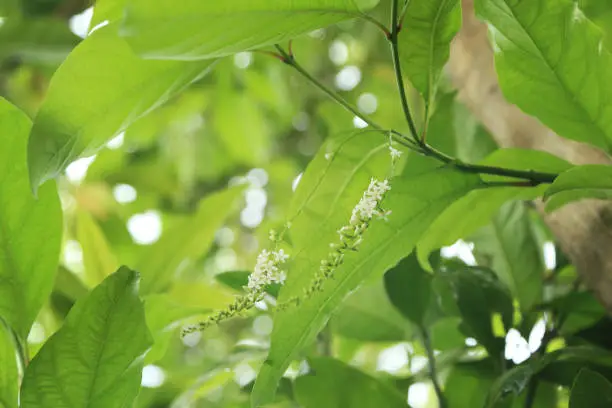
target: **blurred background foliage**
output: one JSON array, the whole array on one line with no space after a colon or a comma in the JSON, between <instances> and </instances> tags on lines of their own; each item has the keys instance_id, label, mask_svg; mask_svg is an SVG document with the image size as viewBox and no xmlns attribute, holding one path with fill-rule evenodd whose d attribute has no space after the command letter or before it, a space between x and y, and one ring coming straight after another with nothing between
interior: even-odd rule
<instances>
[{"instance_id":1,"label":"blurred background foliage","mask_svg":"<svg viewBox=\"0 0 612 408\"><path fill-rule=\"evenodd\" d=\"M267 351L272 322L270 315L273 295L246 316L182 339L177 334L184 320L224 307L241 288L258 252L267 245L269 230L283 224L294 189L305 167L327 137L363 124L331 101L278 60L263 52L244 52L218 61L213 71L159 109L136 122L94 156L73 162L59 180L65 227L61 264L53 295L40 314L28 340L32 354L59 328L71 305L121 265L148 265L159 279L148 290L146 305L148 326L156 328L155 346L147 356L137 407L248 407L248 392ZM481 407L488 391L497 385L507 391L530 380L526 375L501 384L496 379L502 365L507 370L544 346L551 350L568 345L590 344L610 349L611 323L598 303L580 287L574 268L569 264L535 211L522 203L509 203L476 235L434 254L431 262L449 274L432 280L412 255L399 265L408 281L390 271L384 280L371 282L349 296L315 344L303 354L322 376L297 376L306 372L306 362L292 366L280 388L277 406L344 407L402 406L407 399L414 408L438 405L426 369L427 355L420 341L423 326L428 328L450 407ZM33 117L42 101L53 72L87 32L93 12L87 0L1 0L0 5L0 94ZM352 20L294 40L294 55L309 72L334 88L379 123L405 131L387 41L374 25ZM454 98L453 90L444 86L430 129L429 142L464 160L478 161L497 148L485 129ZM544 288L529 310L517 310L516 294L491 279L488 268L508 268L506 257L528 257L528 267L537 269L536 279ZM537 368L542 381L534 407L567 406L568 389L579 366L571 358ZM585 11L603 27L612 26L612 4L606 1L580 0ZM205 200L229 185L247 185L235 198L219 197L213 206ZM591 357L589 365L610 379L612 366ZM373 12L379 20L388 21L386 1ZM552 318L563 318L561 331L547 332ZM99 13L109 12L112 2L100 0ZM465 274L475 262L483 269L477 273ZM523 406L520 398L504 406ZM411 93L415 107L420 103L416 92Z\"/></svg>"}]
</instances>

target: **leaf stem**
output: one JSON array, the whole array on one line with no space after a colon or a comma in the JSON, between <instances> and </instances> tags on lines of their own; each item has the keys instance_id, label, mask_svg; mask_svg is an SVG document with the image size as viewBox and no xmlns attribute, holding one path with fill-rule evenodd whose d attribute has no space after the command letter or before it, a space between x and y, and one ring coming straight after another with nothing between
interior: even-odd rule
<instances>
[{"instance_id":1,"label":"leaf stem","mask_svg":"<svg viewBox=\"0 0 612 408\"><path fill-rule=\"evenodd\" d=\"M401 27L401 23L398 19L398 15L399 9L398 0L393 0L391 18L391 30L390 35L388 38L390 42L392 51L393 63L401 104L404 115L409 127L410 132L415 141L420 141L417 129L410 110L407 97L405 90L405 86L401 69L401 64L399 55L398 36Z\"/></svg>"},{"instance_id":2,"label":"leaf stem","mask_svg":"<svg viewBox=\"0 0 612 408\"><path fill-rule=\"evenodd\" d=\"M361 114L358 109L342 98L335 92L312 76L298 63L294 57L294 55L287 52L281 47L278 45L275 46L279 53L283 58L283 62L292 67L311 83L349 111L373 128L379 130L383 130L383 128L366 116Z\"/></svg>"},{"instance_id":3,"label":"leaf stem","mask_svg":"<svg viewBox=\"0 0 612 408\"><path fill-rule=\"evenodd\" d=\"M379 28L385 35L388 39L391 34L384 24L379 21L373 17L365 13L359 13L359 17L373 24Z\"/></svg>"},{"instance_id":4,"label":"leaf stem","mask_svg":"<svg viewBox=\"0 0 612 408\"><path fill-rule=\"evenodd\" d=\"M278 44L275 47L280 55L282 61L294 69L312 84L336 102L374 129L385 132L388 132L392 135L393 139L405 147L414 150L418 148L412 141L408 140L400 133L394 130L385 129L370 118L362 113L355 107L327 86L314 77L297 62L293 54L286 51Z\"/></svg>"},{"instance_id":5,"label":"leaf stem","mask_svg":"<svg viewBox=\"0 0 612 408\"><path fill-rule=\"evenodd\" d=\"M404 147L426 156L431 157L443 163L452 165L459 171L466 173L495 175L516 178L530 181L530 186L546 183L552 183L558 174L539 172L529 170L525 171L482 165L464 163L439 151L419 138L417 131L411 116L405 93L398 53L397 46L392 46L398 83L400 87L400 96L406 117L411 128L412 139L394 129L385 129L344 99L337 93L314 77L297 62L293 54L288 52L277 44L275 46L281 61L290 66L317 88L354 115L362 120L371 127L382 132L388 132L394 140ZM397 26L394 35L397 40ZM394 5L397 6L397 0L394 0Z\"/></svg>"},{"instance_id":6,"label":"leaf stem","mask_svg":"<svg viewBox=\"0 0 612 408\"><path fill-rule=\"evenodd\" d=\"M439 408L447 408L448 406L446 399L444 395L438 379L435 356L428 330L424 327L421 327L420 329L423 342L426 352L428 361L429 371L430 376L439 404Z\"/></svg>"}]
</instances>

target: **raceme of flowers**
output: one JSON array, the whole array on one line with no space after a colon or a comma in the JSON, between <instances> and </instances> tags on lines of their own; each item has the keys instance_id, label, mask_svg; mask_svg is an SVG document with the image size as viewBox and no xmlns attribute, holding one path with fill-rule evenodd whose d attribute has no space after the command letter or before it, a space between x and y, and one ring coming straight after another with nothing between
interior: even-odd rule
<instances>
[{"instance_id":1,"label":"raceme of flowers","mask_svg":"<svg viewBox=\"0 0 612 408\"><path fill-rule=\"evenodd\" d=\"M312 285L307 289L305 294L307 298L316 292L322 290L324 282L328 279L332 278L335 270L343 263L346 251L357 251L363 239L363 235L368 228L373 217L385 218L392 212L382 209L381 204L386 194L391 188L388 179L382 181L372 178L368 187L353 210L348 224L342 227L338 230L339 242L330 244L330 251L325 259L321 261L320 267L318 272L313 280Z\"/></svg>"},{"instance_id":2,"label":"raceme of flowers","mask_svg":"<svg viewBox=\"0 0 612 408\"><path fill-rule=\"evenodd\" d=\"M366 190L357 204L353 209L348 224L338 229L339 241L330 244L330 251L326 258L322 260L319 268L309 288L305 290L305 297L308 298L322 289L325 281L333 277L334 272L343 262L346 251L357 251L372 218L377 217L385 219L391 212L382 208L381 204L386 194L391 188L388 179L380 180L372 178ZM275 283L284 284L286 277L286 272L280 268L289 258L283 249L273 250L264 249L258 256L253 272L249 276L247 288L247 294L239 297L224 310L219 311L200 323L183 328L182 336L198 331L202 331L212 325L232 317L250 308L263 299L266 286ZM294 297L277 307L281 310L300 303L299 297ZM401 156L402 152L389 145L389 151L393 163ZM270 237L272 241L278 244L283 236L272 231Z\"/></svg>"},{"instance_id":3,"label":"raceme of flowers","mask_svg":"<svg viewBox=\"0 0 612 408\"><path fill-rule=\"evenodd\" d=\"M288 255L281 249L277 251L269 251L264 249L258 256L254 271L250 274L248 284L248 289L255 292L263 289L267 285L274 283L283 284L286 278L286 272L280 269L280 265L286 262Z\"/></svg>"},{"instance_id":4,"label":"raceme of flowers","mask_svg":"<svg viewBox=\"0 0 612 408\"><path fill-rule=\"evenodd\" d=\"M202 331L213 325L237 315L253 307L258 302L263 300L266 286L273 283L283 284L286 278L286 272L281 269L281 265L285 263L289 256L285 253L283 249L269 251L265 249L258 256L254 269L249 277L246 294L238 297L229 305L227 309L221 310L210 316L206 319L194 325L185 327L182 332L182 336L198 331Z\"/></svg>"}]
</instances>

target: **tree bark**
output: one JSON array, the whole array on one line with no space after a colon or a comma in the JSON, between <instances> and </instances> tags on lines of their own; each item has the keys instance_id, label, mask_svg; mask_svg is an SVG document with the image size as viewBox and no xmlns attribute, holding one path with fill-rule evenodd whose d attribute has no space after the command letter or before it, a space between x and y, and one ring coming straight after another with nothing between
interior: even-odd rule
<instances>
[{"instance_id":1,"label":"tree bark","mask_svg":"<svg viewBox=\"0 0 612 408\"><path fill-rule=\"evenodd\" d=\"M500 89L494 67L494 54L487 35L487 26L475 18L473 0L463 0L463 27L453 43L448 67L451 78L459 93L459 98L480 120L491 133L500 146L524 148L546 151L576 164L596 163L601 164L612 164L610 158L598 149L560 137L538 121L505 100ZM612 206L609 202L594 200L583 200L565 206L551 214L544 214L542 202L536 202L537 207L565 253L576 267L581 278L596 295L611 315L612 313Z\"/></svg>"}]
</instances>

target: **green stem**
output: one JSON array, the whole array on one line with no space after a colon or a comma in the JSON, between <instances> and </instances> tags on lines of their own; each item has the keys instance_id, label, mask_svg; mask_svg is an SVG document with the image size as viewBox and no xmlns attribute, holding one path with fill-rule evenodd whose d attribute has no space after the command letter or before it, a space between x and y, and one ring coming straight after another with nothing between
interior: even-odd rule
<instances>
[{"instance_id":1,"label":"green stem","mask_svg":"<svg viewBox=\"0 0 612 408\"><path fill-rule=\"evenodd\" d=\"M532 408L535 401L536 393L537 395L537 390L539 383L536 379L533 379L529 382L527 390L524 407L527 408Z\"/></svg>"},{"instance_id":2,"label":"green stem","mask_svg":"<svg viewBox=\"0 0 612 408\"><path fill-rule=\"evenodd\" d=\"M391 32L389 39L391 46L395 75L401 102L402 109L410 130L410 132L415 141L419 141L420 140L416 126L411 114L405 89L405 86L402 74L398 43L398 37L400 26L400 22L398 19L398 0L393 0L391 18Z\"/></svg>"},{"instance_id":3,"label":"green stem","mask_svg":"<svg viewBox=\"0 0 612 408\"><path fill-rule=\"evenodd\" d=\"M363 114L355 107L327 86L308 73L296 60L294 56L285 51L281 46L275 45L281 60L294 69L317 88L354 115L362 120L374 129L384 132L389 132L396 142L409 149L442 162L453 166L459 171L466 173L495 175L516 178L531 181L530 186L545 183L552 183L558 174L538 172L529 170L525 171L489 166L464 163L437 150L420 139L413 124L413 140L395 130L385 129L367 116ZM407 114L407 118L411 118L403 86L399 59L395 71L399 71L398 82L401 86L400 95ZM393 47L395 51L397 54L397 47Z\"/></svg>"},{"instance_id":4,"label":"green stem","mask_svg":"<svg viewBox=\"0 0 612 408\"><path fill-rule=\"evenodd\" d=\"M283 62L293 68L312 84L332 99L354 115L362 120L374 129L384 132L388 132L392 134L393 139L402 145L414 151L417 147L412 141L407 140L402 134L394 130L385 129L370 118L362 113L355 107L309 73L298 63L293 55L286 52L283 48L276 44L275 46Z\"/></svg>"},{"instance_id":5,"label":"green stem","mask_svg":"<svg viewBox=\"0 0 612 408\"><path fill-rule=\"evenodd\" d=\"M440 385L438 378L436 365L436 361L433 348L431 344L431 340L428 332L426 328L421 327L420 331L422 336L424 346L426 351L428 362L430 376L439 404L439 408L447 408L448 406L447 402Z\"/></svg>"},{"instance_id":6,"label":"green stem","mask_svg":"<svg viewBox=\"0 0 612 408\"><path fill-rule=\"evenodd\" d=\"M389 31L384 25L384 24L379 21L371 16L367 14L363 13L359 13L359 18L363 18L362 19L371 23L378 27L385 35L387 37L391 36Z\"/></svg>"},{"instance_id":7,"label":"green stem","mask_svg":"<svg viewBox=\"0 0 612 408\"><path fill-rule=\"evenodd\" d=\"M286 52L283 48L276 44L276 48L282 57L284 62L292 67L310 82L327 95L370 126L375 129L380 130L384 130L381 126L376 123L366 116L361 114L358 109L342 98L335 92L312 76L295 60L294 56Z\"/></svg>"}]
</instances>

